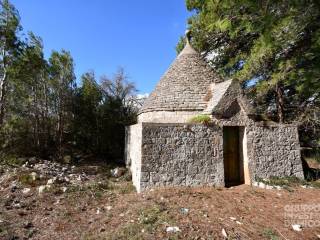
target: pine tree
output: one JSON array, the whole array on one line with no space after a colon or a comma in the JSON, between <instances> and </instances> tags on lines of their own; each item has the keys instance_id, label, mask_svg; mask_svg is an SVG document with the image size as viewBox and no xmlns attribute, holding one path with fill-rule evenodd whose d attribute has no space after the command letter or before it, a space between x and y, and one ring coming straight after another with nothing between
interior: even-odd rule
<instances>
[{"instance_id":1,"label":"pine tree","mask_svg":"<svg viewBox=\"0 0 320 240\"><path fill-rule=\"evenodd\" d=\"M248 94L256 104L260 113L265 113L271 119L281 122L288 122L297 121L302 122L305 127L307 123L314 123L313 129L317 132L319 128L320 80L320 2L315 0L288 0L272 1L260 0L256 1L248 0L233 1L225 0L186 0L187 9L196 13L188 20L193 37L192 41L195 48L201 51L213 68L224 77L239 79ZM181 51L181 39L176 50Z\"/></svg>"},{"instance_id":2,"label":"pine tree","mask_svg":"<svg viewBox=\"0 0 320 240\"><path fill-rule=\"evenodd\" d=\"M64 50L60 52L53 51L49 59L50 81L50 86L52 94L51 99L53 103L53 107L52 111L55 124L56 133L55 134L55 142L57 143L58 155L61 158L63 154L63 145L70 141L67 136L71 134L72 124L71 126L72 118L73 100L75 85L74 63L70 53Z\"/></svg>"},{"instance_id":3,"label":"pine tree","mask_svg":"<svg viewBox=\"0 0 320 240\"><path fill-rule=\"evenodd\" d=\"M19 13L11 3L7 0L1 0L0 3L0 126L2 126L4 119L6 110L6 106L7 102L6 99L11 77L13 71L12 66L14 63L19 52L19 46L20 42L16 34L21 30Z\"/></svg>"}]
</instances>

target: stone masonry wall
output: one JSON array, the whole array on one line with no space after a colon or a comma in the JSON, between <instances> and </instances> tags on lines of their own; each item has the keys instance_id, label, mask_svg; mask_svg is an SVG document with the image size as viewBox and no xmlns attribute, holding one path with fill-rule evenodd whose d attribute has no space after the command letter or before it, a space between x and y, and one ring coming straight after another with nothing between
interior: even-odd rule
<instances>
[{"instance_id":1,"label":"stone masonry wall","mask_svg":"<svg viewBox=\"0 0 320 240\"><path fill-rule=\"evenodd\" d=\"M136 124L126 128L126 136L125 151L126 165L131 168L130 169L132 174L132 180L133 184L137 189L138 192L140 192L139 185L140 187L141 166L141 155L142 133L142 125L140 124Z\"/></svg>"},{"instance_id":2,"label":"stone masonry wall","mask_svg":"<svg viewBox=\"0 0 320 240\"><path fill-rule=\"evenodd\" d=\"M185 124L164 124L142 123L142 145L141 168L141 179L139 189L142 190L158 186L186 186L211 185L224 186L223 152L223 148L222 143L223 139L221 127L215 126L209 126Z\"/></svg>"},{"instance_id":3,"label":"stone masonry wall","mask_svg":"<svg viewBox=\"0 0 320 240\"><path fill-rule=\"evenodd\" d=\"M154 112L149 112L143 113L138 116L138 122L162 123L184 123L188 122L191 118L202 113L199 111L156 111Z\"/></svg>"},{"instance_id":4,"label":"stone masonry wall","mask_svg":"<svg viewBox=\"0 0 320 240\"><path fill-rule=\"evenodd\" d=\"M223 126L214 125L210 126L206 126L199 124L169 123L140 123L127 128L126 143L126 162L130 167L132 174L133 183L138 192L158 186L194 186L207 185L224 186L223 145ZM299 178L304 178L300 153L300 146L298 136L297 126L291 125L279 125L263 126L261 122L247 125L243 128L245 139L243 143L244 154L243 161L246 162L244 172L248 173L246 183L249 184L253 181L274 176L282 177L291 176L295 176Z\"/></svg>"},{"instance_id":5,"label":"stone masonry wall","mask_svg":"<svg viewBox=\"0 0 320 240\"><path fill-rule=\"evenodd\" d=\"M248 152L250 164L250 168L252 175L252 180L258 181L257 180L274 176L280 177L293 176L300 178L304 178L301 159L297 126L291 125L258 126L256 123L254 127L253 125L248 132L247 140L248 142Z\"/></svg>"}]
</instances>

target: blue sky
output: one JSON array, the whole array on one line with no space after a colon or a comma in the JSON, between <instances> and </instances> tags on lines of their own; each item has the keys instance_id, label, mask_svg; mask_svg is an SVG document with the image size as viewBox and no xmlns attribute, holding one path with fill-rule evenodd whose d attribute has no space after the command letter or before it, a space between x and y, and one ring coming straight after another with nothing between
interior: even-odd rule
<instances>
[{"instance_id":1,"label":"blue sky","mask_svg":"<svg viewBox=\"0 0 320 240\"><path fill-rule=\"evenodd\" d=\"M104 74L111 77L120 65L125 68L131 80L135 82L139 91L143 93L149 93L176 56L175 47L180 35L185 33L187 19L190 14L185 9L185 0L85 0L10 0L19 11L24 32L32 31L43 38L45 50L45 56L48 57L53 49L58 50L65 49L70 51L75 61L75 69L77 77L89 70L94 70L97 76Z\"/></svg>"}]
</instances>

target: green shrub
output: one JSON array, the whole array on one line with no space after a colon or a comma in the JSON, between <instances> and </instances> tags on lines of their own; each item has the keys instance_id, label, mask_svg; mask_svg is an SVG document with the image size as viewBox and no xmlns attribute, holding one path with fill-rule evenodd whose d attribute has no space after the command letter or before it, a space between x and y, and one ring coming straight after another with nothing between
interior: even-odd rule
<instances>
[{"instance_id":1,"label":"green shrub","mask_svg":"<svg viewBox=\"0 0 320 240\"><path fill-rule=\"evenodd\" d=\"M266 180L262 179L257 179L258 182L262 182L269 185L276 186L281 186L285 189L290 190L289 186L290 187L298 187L302 185L310 186L316 188L320 188L320 182L316 180L313 180L313 179L306 176L306 180L300 179L296 177L292 176L287 176L289 177L269 177L271 178Z\"/></svg>"},{"instance_id":2,"label":"green shrub","mask_svg":"<svg viewBox=\"0 0 320 240\"><path fill-rule=\"evenodd\" d=\"M312 156L316 162L320 163L320 148L315 148L314 150L313 148L312 155Z\"/></svg>"},{"instance_id":3,"label":"green shrub","mask_svg":"<svg viewBox=\"0 0 320 240\"><path fill-rule=\"evenodd\" d=\"M129 239L136 240L144 239L143 234L141 231L143 226L137 223L132 223L123 226L115 232L108 234L109 235L105 238L108 240L125 240Z\"/></svg>"},{"instance_id":4,"label":"green shrub","mask_svg":"<svg viewBox=\"0 0 320 240\"><path fill-rule=\"evenodd\" d=\"M211 121L211 119L209 115L207 115L201 114L203 115L198 115L191 118L188 122L190 123L194 123L209 124Z\"/></svg>"},{"instance_id":5,"label":"green shrub","mask_svg":"<svg viewBox=\"0 0 320 240\"><path fill-rule=\"evenodd\" d=\"M320 148L318 147L319 148L305 149L302 151L302 154L305 160L309 161L313 161L319 163L320 163Z\"/></svg>"},{"instance_id":6,"label":"green shrub","mask_svg":"<svg viewBox=\"0 0 320 240\"><path fill-rule=\"evenodd\" d=\"M295 186L306 183L304 181L296 177L271 177L269 181L266 181L271 185L285 186L286 185L291 186Z\"/></svg>"},{"instance_id":7,"label":"green shrub","mask_svg":"<svg viewBox=\"0 0 320 240\"><path fill-rule=\"evenodd\" d=\"M310 184L312 187L320 189L320 181L314 181L310 182Z\"/></svg>"},{"instance_id":8,"label":"green shrub","mask_svg":"<svg viewBox=\"0 0 320 240\"><path fill-rule=\"evenodd\" d=\"M20 158L14 155L9 155L1 154L0 157L0 163L6 165L14 167L19 167L23 165L27 160L26 158Z\"/></svg>"},{"instance_id":9,"label":"green shrub","mask_svg":"<svg viewBox=\"0 0 320 240\"><path fill-rule=\"evenodd\" d=\"M268 239L273 240L278 240L279 238L275 232L275 231L269 228L267 228L263 230L263 236Z\"/></svg>"},{"instance_id":10,"label":"green shrub","mask_svg":"<svg viewBox=\"0 0 320 240\"><path fill-rule=\"evenodd\" d=\"M122 194L127 194L135 192L136 190L132 183L131 182L127 182L129 183L126 183L122 185L121 186L119 192Z\"/></svg>"},{"instance_id":11,"label":"green shrub","mask_svg":"<svg viewBox=\"0 0 320 240\"><path fill-rule=\"evenodd\" d=\"M148 239L153 239L152 236L157 229L162 228L164 223L172 223L172 222L168 214L167 208L162 204L156 204L139 210L139 222L127 224L122 226L114 232L110 233L105 239L114 240L131 239L133 240ZM173 239L172 237L168 239Z\"/></svg>"},{"instance_id":12,"label":"green shrub","mask_svg":"<svg viewBox=\"0 0 320 240\"><path fill-rule=\"evenodd\" d=\"M20 183L26 186L33 187L39 186L44 184L46 183L46 179L40 179L38 175L34 178L31 174L32 173L27 172L23 172L19 174L18 179Z\"/></svg>"}]
</instances>

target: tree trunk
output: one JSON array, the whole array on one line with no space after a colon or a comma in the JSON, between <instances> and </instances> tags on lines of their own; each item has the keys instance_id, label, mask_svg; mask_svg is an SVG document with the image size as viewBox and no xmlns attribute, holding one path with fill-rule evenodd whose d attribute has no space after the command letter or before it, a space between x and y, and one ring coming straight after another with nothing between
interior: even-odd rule
<instances>
[{"instance_id":1,"label":"tree trunk","mask_svg":"<svg viewBox=\"0 0 320 240\"><path fill-rule=\"evenodd\" d=\"M1 76L0 85L0 128L3 124L4 120L5 107L5 103L6 89L7 75L5 67L4 68L4 73L2 77Z\"/></svg>"},{"instance_id":2,"label":"tree trunk","mask_svg":"<svg viewBox=\"0 0 320 240\"><path fill-rule=\"evenodd\" d=\"M58 103L59 101L58 108L58 144L58 148L59 158L62 158L62 146L63 138L64 120L64 107L63 109L64 103L64 99L62 91L62 87L60 86L59 85ZM62 81L63 80L60 80L60 85Z\"/></svg>"},{"instance_id":3,"label":"tree trunk","mask_svg":"<svg viewBox=\"0 0 320 240\"><path fill-rule=\"evenodd\" d=\"M34 92L34 114L35 122L34 120L35 127L34 125L35 131L35 137L34 135L36 150L38 155L40 155L40 118L40 113L39 100L40 97L38 96L39 92L38 93L38 88L37 83L38 85L40 81L35 81Z\"/></svg>"},{"instance_id":4,"label":"tree trunk","mask_svg":"<svg viewBox=\"0 0 320 240\"><path fill-rule=\"evenodd\" d=\"M49 148L48 150L49 141L51 137L51 134L49 120L49 107L48 98L49 100L47 89L48 89L45 79L44 81L43 88L44 104L44 108L42 123L43 121L43 128L42 133L44 140L43 138L44 144L44 148L47 155Z\"/></svg>"},{"instance_id":5,"label":"tree trunk","mask_svg":"<svg viewBox=\"0 0 320 240\"><path fill-rule=\"evenodd\" d=\"M283 95L283 91L281 87L281 85L280 87L278 82L276 85L276 97L277 95L276 99L277 107L278 119L280 123L284 123L284 104Z\"/></svg>"}]
</instances>

